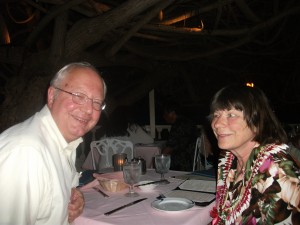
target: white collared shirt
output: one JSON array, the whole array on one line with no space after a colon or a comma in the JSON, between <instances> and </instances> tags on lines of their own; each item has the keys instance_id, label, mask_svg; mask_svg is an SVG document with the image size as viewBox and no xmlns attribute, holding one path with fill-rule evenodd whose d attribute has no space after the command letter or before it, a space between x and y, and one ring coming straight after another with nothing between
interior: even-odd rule
<instances>
[{"instance_id":1,"label":"white collared shirt","mask_svg":"<svg viewBox=\"0 0 300 225\"><path fill-rule=\"evenodd\" d=\"M68 225L68 205L70 198L71 188L78 186L78 174L75 167L76 151L77 146L82 142L82 137L70 143L66 142L53 119L47 105L42 110L23 122L14 126L3 132L0 137L0 225L5 224L22 225L28 224L37 225L41 224L46 225Z\"/></svg>"}]
</instances>

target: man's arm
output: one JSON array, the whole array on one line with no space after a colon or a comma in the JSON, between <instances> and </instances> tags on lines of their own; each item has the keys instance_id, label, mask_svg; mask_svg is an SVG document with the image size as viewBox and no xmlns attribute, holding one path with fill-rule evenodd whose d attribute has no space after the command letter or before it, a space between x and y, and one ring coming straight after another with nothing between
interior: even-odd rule
<instances>
[{"instance_id":1,"label":"man's arm","mask_svg":"<svg viewBox=\"0 0 300 225\"><path fill-rule=\"evenodd\" d=\"M0 208L0 224L35 224L41 204L42 198L45 189L44 182L49 176L45 174L43 164L39 153L33 148L22 146L22 148L8 145L11 151L2 150L0 160L0 175L1 179L0 192L0 197L1 201ZM47 210L43 209L45 212L47 215Z\"/></svg>"}]
</instances>

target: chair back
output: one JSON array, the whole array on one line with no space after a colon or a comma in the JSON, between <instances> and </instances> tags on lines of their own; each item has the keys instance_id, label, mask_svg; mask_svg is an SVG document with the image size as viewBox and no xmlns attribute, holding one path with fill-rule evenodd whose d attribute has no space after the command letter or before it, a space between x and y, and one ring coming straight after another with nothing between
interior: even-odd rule
<instances>
[{"instance_id":1,"label":"chair back","mask_svg":"<svg viewBox=\"0 0 300 225\"><path fill-rule=\"evenodd\" d=\"M112 157L114 154L121 153L126 153L127 155L127 159L130 161L133 157L133 145L131 141L127 140L121 140L114 138L104 138L97 141L92 141L90 147L91 145L91 151L93 166L94 170L106 168L113 167L112 162ZM100 159L96 160L96 155L101 158Z\"/></svg>"},{"instance_id":2,"label":"chair back","mask_svg":"<svg viewBox=\"0 0 300 225\"><path fill-rule=\"evenodd\" d=\"M208 149L206 148L205 139L205 134L203 131L200 136L200 137L197 138L195 147L194 156L193 167L193 171L200 170L205 170L209 169L213 167L212 165L208 163L207 159L209 152L208 154Z\"/></svg>"}]
</instances>

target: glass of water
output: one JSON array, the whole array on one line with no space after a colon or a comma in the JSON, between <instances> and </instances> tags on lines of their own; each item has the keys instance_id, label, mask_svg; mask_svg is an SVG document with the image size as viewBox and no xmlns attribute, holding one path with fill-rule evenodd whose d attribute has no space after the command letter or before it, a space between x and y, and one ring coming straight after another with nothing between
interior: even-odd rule
<instances>
[{"instance_id":1,"label":"glass of water","mask_svg":"<svg viewBox=\"0 0 300 225\"><path fill-rule=\"evenodd\" d=\"M133 161L129 162L125 162L123 166L123 170L124 182L129 185L129 192L125 194L125 196L130 197L135 197L140 195L134 191L134 184L138 183L140 181L141 173L142 175L142 170L141 163L137 161Z\"/></svg>"},{"instance_id":2,"label":"glass of water","mask_svg":"<svg viewBox=\"0 0 300 225\"><path fill-rule=\"evenodd\" d=\"M169 183L169 181L168 181L164 178L164 174L168 172L170 167L171 160L170 155L165 155L161 154L163 155L157 155L155 156L155 160L156 172L161 174L161 181L165 181L161 183Z\"/></svg>"}]
</instances>

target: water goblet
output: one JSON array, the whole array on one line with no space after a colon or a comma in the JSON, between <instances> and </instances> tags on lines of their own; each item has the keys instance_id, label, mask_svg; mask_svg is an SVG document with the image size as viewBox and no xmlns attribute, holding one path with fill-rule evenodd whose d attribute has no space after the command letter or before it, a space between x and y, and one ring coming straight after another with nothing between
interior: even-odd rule
<instances>
[{"instance_id":1,"label":"water goblet","mask_svg":"<svg viewBox=\"0 0 300 225\"><path fill-rule=\"evenodd\" d=\"M129 185L129 192L125 194L125 196L130 197L135 197L140 195L134 191L134 186L132 186L138 182L139 182L142 172L141 162L134 161L128 162L129 161L125 162L123 166L123 170L124 182Z\"/></svg>"},{"instance_id":2,"label":"water goblet","mask_svg":"<svg viewBox=\"0 0 300 225\"><path fill-rule=\"evenodd\" d=\"M167 184L170 182L164 178L164 174L168 172L170 167L171 160L170 155L166 155L160 154L162 155L157 155L155 156L155 160L156 172L161 174L161 184Z\"/></svg>"}]
</instances>

